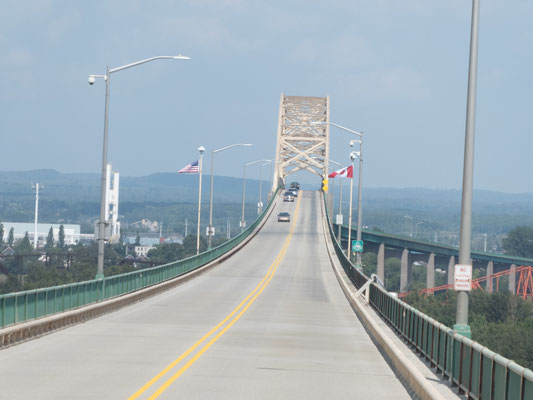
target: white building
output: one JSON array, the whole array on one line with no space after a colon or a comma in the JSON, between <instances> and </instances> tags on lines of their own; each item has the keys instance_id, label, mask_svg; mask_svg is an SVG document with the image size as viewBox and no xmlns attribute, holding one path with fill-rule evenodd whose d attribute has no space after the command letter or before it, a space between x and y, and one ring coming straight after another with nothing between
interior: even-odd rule
<instances>
[{"instance_id":1,"label":"white building","mask_svg":"<svg viewBox=\"0 0 533 400\"><path fill-rule=\"evenodd\" d=\"M1 222L4 228L4 234L3 241L7 242L10 230L13 228L15 241L24 237L27 231L30 240L33 244L35 227L34 223ZM53 228L54 242L57 243L59 239L59 230L61 224L43 223L37 223L38 248L44 246L51 226ZM80 225L74 224L63 224L65 237L64 241L66 245L76 244L82 237L88 236L80 234Z\"/></svg>"},{"instance_id":2,"label":"white building","mask_svg":"<svg viewBox=\"0 0 533 400\"><path fill-rule=\"evenodd\" d=\"M152 246L142 245L140 246L135 246L134 249L135 253L137 257L147 257L148 252L151 250L155 248L155 246Z\"/></svg>"}]
</instances>

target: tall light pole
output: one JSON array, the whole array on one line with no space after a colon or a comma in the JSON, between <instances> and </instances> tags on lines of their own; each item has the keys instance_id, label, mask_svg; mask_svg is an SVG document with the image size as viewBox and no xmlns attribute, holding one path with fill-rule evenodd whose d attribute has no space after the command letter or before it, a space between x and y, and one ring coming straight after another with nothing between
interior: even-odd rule
<instances>
[{"instance_id":1,"label":"tall light pole","mask_svg":"<svg viewBox=\"0 0 533 400\"><path fill-rule=\"evenodd\" d=\"M245 163L243 169L243 183L242 204L242 210L241 219L240 223L241 231L245 228L246 224L244 215L245 207L245 191L246 171L246 167L260 162L265 162L266 160L261 159L259 160L254 161L247 163Z\"/></svg>"},{"instance_id":2,"label":"tall light pole","mask_svg":"<svg viewBox=\"0 0 533 400\"><path fill-rule=\"evenodd\" d=\"M200 250L200 230L201 208L201 203L202 185L203 163L203 154L205 150L206 149L202 146L201 145L198 149L200 155L199 164L199 188L198 205L197 228L197 255L199 254Z\"/></svg>"},{"instance_id":3,"label":"tall light pole","mask_svg":"<svg viewBox=\"0 0 533 400\"><path fill-rule=\"evenodd\" d=\"M34 188L35 192L35 209L34 230L34 249L37 249L38 243L38 217L39 195L39 190L43 188L43 186L38 183L34 184L32 182L32 188Z\"/></svg>"},{"instance_id":4,"label":"tall light pole","mask_svg":"<svg viewBox=\"0 0 533 400\"><path fill-rule=\"evenodd\" d=\"M415 239L417 238L418 232L418 226L422 224L424 224L424 222L422 221L418 222L414 225L416 225L415 228Z\"/></svg>"},{"instance_id":5,"label":"tall light pole","mask_svg":"<svg viewBox=\"0 0 533 400\"><path fill-rule=\"evenodd\" d=\"M349 212L348 242L347 247L347 256L350 261L351 259L351 238L352 216L352 210L353 188L353 184L354 176L353 178L354 163L357 156L355 152L351 152L350 155L351 164L352 168L352 175L350 185L350 189Z\"/></svg>"},{"instance_id":6,"label":"tall light pole","mask_svg":"<svg viewBox=\"0 0 533 400\"><path fill-rule=\"evenodd\" d=\"M213 181L214 159L214 154L234 147L239 146L252 146L252 144L233 144L228 146L218 149L212 151L211 164L211 174L210 197L210 211L208 231L208 249L212 249L212 245L213 227L212 222L213 200Z\"/></svg>"},{"instance_id":7,"label":"tall light pole","mask_svg":"<svg viewBox=\"0 0 533 400\"><path fill-rule=\"evenodd\" d=\"M405 215L404 218L409 219L410 219L411 223L410 224L410 235L409 235L412 239L413 235L413 217L411 216Z\"/></svg>"},{"instance_id":8,"label":"tall light pole","mask_svg":"<svg viewBox=\"0 0 533 400\"><path fill-rule=\"evenodd\" d=\"M334 194L334 184L335 180L332 180L331 191L331 196L328 191L329 202L329 206L330 212L329 210L330 217L330 221L332 227L333 225L333 204L334 198L333 200ZM331 159L328 159L329 163L332 163L338 166L342 166L341 164ZM331 171L332 170L334 168L330 167ZM329 177L328 179L328 184L329 182Z\"/></svg>"},{"instance_id":9,"label":"tall light pole","mask_svg":"<svg viewBox=\"0 0 533 400\"><path fill-rule=\"evenodd\" d=\"M105 237L105 228L106 224L105 217L106 179L108 139L108 122L109 108L110 86L110 80L111 74L117 72L143 64L152 61L160 59L185 60L189 60L189 57L179 55L177 56L158 56L138 61L118 67L114 68L107 67L105 75L89 75L88 81L91 86L95 83L95 78L102 78L106 81L105 100L104 129L103 142L103 155L102 159L100 213L100 217L98 225L98 253L97 272L96 279L104 279L104 259Z\"/></svg>"},{"instance_id":10,"label":"tall light pole","mask_svg":"<svg viewBox=\"0 0 533 400\"><path fill-rule=\"evenodd\" d=\"M260 165L259 185L259 194L258 211L258 215L261 214L262 210L263 210L262 193L262 167L271 163L272 163L272 160L262 160L266 163Z\"/></svg>"},{"instance_id":11,"label":"tall light pole","mask_svg":"<svg viewBox=\"0 0 533 400\"><path fill-rule=\"evenodd\" d=\"M312 124L327 124L333 126L350 133L358 136L358 140L352 140L350 143L351 146L356 143L360 144L359 153L356 155L359 159L359 177L358 200L358 210L357 233L357 240L361 242L362 234L362 180L363 158L363 132L359 132L345 127L332 122L322 121L324 122L317 122ZM356 268L361 268L361 252L357 252ZM349 234L348 252L350 251L351 243L350 244L351 236L351 228ZM353 184L353 177L352 179L352 186Z\"/></svg>"},{"instance_id":12,"label":"tall light pole","mask_svg":"<svg viewBox=\"0 0 533 400\"><path fill-rule=\"evenodd\" d=\"M470 265L470 273L472 269L471 260L471 229L472 207L473 175L475 124L476 99L478 52L479 16L480 0L472 0L472 8L471 31L467 102L465 137L464 160L461 215L459 255L459 265ZM458 291L457 298L456 323L453 328L459 333L471 339L471 332L468 321L469 296L467 291Z\"/></svg>"}]
</instances>

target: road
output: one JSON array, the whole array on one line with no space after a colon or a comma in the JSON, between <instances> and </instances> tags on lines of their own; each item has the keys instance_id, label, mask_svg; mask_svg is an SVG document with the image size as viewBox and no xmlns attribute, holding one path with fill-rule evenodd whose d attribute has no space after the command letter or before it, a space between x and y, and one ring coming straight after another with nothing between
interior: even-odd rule
<instances>
[{"instance_id":1,"label":"road","mask_svg":"<svg viewBox=\"0 0 533 400\"><path fill-rule=\"evenodd\" d=\"M402 399L411 398L372 343L341 291L331 268L325 246L320 215L320 198L318 192L302 192L295 203L280 202L260 233L243 249L216 268L167 292L126 308L23 344L0 351L0 397L7 399L214 399L312 399L373 398ZM276 213L289 210L292 217L291 223L277 223Z\"/></svg>"}]
</instances>

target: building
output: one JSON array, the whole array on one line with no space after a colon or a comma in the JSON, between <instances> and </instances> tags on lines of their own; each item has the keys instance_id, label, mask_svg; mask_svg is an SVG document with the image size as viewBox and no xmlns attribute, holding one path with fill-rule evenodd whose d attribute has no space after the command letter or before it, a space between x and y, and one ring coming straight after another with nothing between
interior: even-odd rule
<instances>
[{"instance_id":1,"label":"building","mask_svg":"<svg viewBox=\"0 0 533 400\"><path fill-rule=\"evenodd\" d=\"M147 257L147 255L149 251L155 248L155 246L143 245L139 246L135 246L134 249L136 257Z\"/></svg>"},{"instance_id":2,"label":"building","mask_svg":"<svg viewBox=\"0 0 533 400\"><path fill-rule=\"evenodd\" d=\"M4 234L3 241L7 242L10 230L13 228L15 241L23 238L27 231L32 244L34 240L35 224L33 223L2 222L4 229ZM51 226L53 228L54 242L57 243L59 239L59 230L61 224L45 223L38 223L37 225L38 247L44 247ZM75 244L80 240L82 236L88 236L80 234L80 225L74 224L63 224L65 237L64 240L65 245L70 245Z\"/></svg>"}]
</instances>

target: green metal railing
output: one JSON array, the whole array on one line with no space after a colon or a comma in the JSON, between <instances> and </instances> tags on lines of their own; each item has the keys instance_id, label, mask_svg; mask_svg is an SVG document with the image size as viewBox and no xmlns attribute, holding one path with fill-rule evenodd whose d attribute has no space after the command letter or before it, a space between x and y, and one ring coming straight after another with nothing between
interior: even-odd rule
<instances>
[{"instance_id":1,"label":"green metal railing","mask_svg":"<svg viewBox=\"0 0 533 400\"><path fill-rule=\"evenodd\" d=\"M70 310L123 295L175 278L207 264L226 253L246 239L256 228L270 211L280 189L278 189L264 210L252 224L237 236L218 246L195 256L155 267L108 277L100 280L94 280L52 287L0 295L0 328L44 317L50 315Z\"/></svg>"},{"instance_id":2,"label":"green metal railing","mask_svg":"<svg viewBox=\"0 0 533 400\"><path fill-rule=\"evenodd\" d=\"M375 283L370 283L369 303L395 331L401 337L414 347L415 351L441 373L470 398L474 399L517 400L533 399L533 372L465 337L400 300ZM346 256L335 236L328 213L326 204L324 202L330 236L334 244L336 254L344 270L356 287L359 288L370 279L356 268Z\"/></svg>"}]
</instances>

